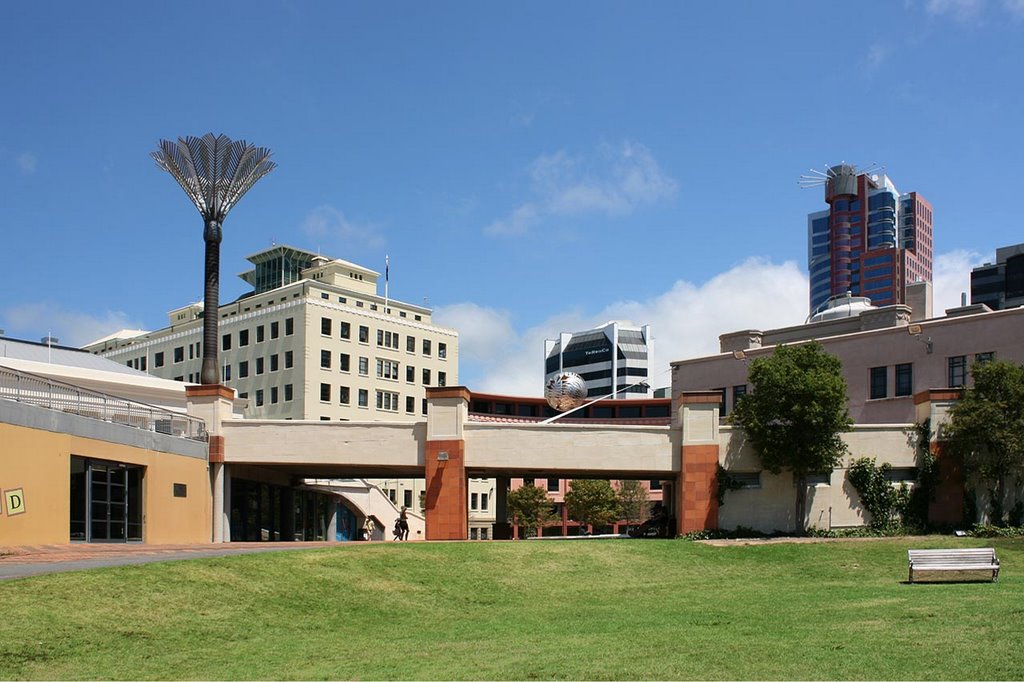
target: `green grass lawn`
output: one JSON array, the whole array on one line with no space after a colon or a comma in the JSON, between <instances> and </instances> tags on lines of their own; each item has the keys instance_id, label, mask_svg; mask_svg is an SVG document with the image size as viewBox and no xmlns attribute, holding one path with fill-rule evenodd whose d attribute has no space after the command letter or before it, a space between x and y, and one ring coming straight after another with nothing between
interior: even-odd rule
<instances>
[{"instance_id":1,"label":"green grass lawn","mask_svg":"<svg viewBox=\"0 0 1024 682\"><path fill-rule=\"evenodd\" d=\"M1024 664L1024 540L920 539L717 547L676 540L348 545L332 549L249 555L59 574L0 583L0 678L339 679L1021 679ZM996 546L1004 569L997 583L905 584L907 547Z\"/></svg>"}]
</instances>

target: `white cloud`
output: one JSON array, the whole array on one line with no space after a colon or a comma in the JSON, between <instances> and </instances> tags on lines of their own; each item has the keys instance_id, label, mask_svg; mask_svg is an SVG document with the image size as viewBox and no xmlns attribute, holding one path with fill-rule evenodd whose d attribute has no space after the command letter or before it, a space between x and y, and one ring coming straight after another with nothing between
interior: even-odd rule
<instances>
[{"instance_id":1,"label":"white cloud","mask_svg":"<svg viewBox=\"0 0 1024 682\"><path fill-rule=\"evenodd\" d=\"M34 174L37 168L38 160L34 154L30 152L24 152L17 156L16 161L21 172L26 175Z\"/></svg>"},{"instance_id":2,"label":"white cloud","mask_svg":"<svg viewBox=\"0 0 1024 682\"><path fill-rule=\"evenodd\" d=\"M865 58L865 62L868 72L873 72L879 69L885 62L893 51L887 46L876 43L869 46L867 54Z\"/></svg>"},{"instance_id":3,"label":"white cloud","mask_svg":"<svg viewBox=\"0 0 1024 682\"><path fill-rule=\"evenodd\" d=\"M948 15L960 22L968 22L979 17L984 6L984 0L927 0L925 7L927 12L932 15L939 16Z\"/></svg>"},{"instance_id":4,"label":"white cloud","mask_svg":"<svg viewBox=\"0 0 1024 682\"><path fill-rule=\"evenodd\" d=\"M329 205L322 205L313 209L307 216L301 226L302 231L309 236L316 238L326 237L341 240L347 242L355 242L374 249L384 247L385 241L376 224L359 224L349 221L341 210Z\"/></svg>"},{"instance_id":5,"label":"white cloud","mask_svg":"<svg viewBox=\"0 0 1024 682\"><path fill-rule=\"evenodd\" d=\"M139 322L131 320L126 313L119 311L107 311L96 316L76 311L69 311L51 303L33 303L6 308L1 312L5 332L8 336L36 340L50 334L60 339L61 345L72 346L80 346L123 329L138 329L143 328Z\"/></svg>"},{"instance_id":6,"label":"white cloud","mask_svg":"<svg viewBox=\"0 0 1024 682\"><path fill-rule=\"evenodd\" d=\"M514 328L510 312L462 303L435 311L434 321L458 329L460 333L460 382L474 390L516 395L542 395L544 339L555 338L561 331L577 331L597 326L611 320L627 320L638 325L651 324L653 339L651 382L656 388L670 384L669 362L718 352L718 335L748 328L771 328L801 323L807 313L807 275L793 262L775 264L759 258L752 258L701 284L678 281L667 291L648 300L615 302L592 315L570 310L556 312L539 325L518 333Z\"/></svg>"},{"instance_id":7,"label":"white cloud","mask_svg":"<svg viewBox=\"0 0 1024 682\"><path fill-rule=\"evenodd\" d=\"M961 293L967 292L970 303L970 273L972 268L982 264L984 260L981 255L972 251L960 250L936 256L933 265L933 316L943 316L946 309L961 306Z\"/></svg>"},{"instance_id":8,"label":"white cloud","mask_svg":"<svg viewBox=\"0 0 1024 682\"><path fill-rule=\"evenodd\" d=\"M494 221L483 230L493 236L520 236L528 233L532 226L550 215L579 215L592 214L619 215L628 214L640 206L670 199L678 192L678 183L663 171L649 150L640 144L627 141L618 146L602 145L592 158L572 158L564 150L551 154L541 155L529 165L528 170L534 199L521 205L506 218Z\"/></svg>"},{"instance_id":9,"label":"white cloud","mask_svg":"<svg viewBox=\"0 0 1024 682\"><path fill-rule=\"evenodd\" d=\"M1024 0L1003 0L1003 7L1016 19L1024 19Z\"/></svg>"},{"instance_id":10,"label":"white cloud","mask_svg":"<svg viewBox=\"0 0 1024 682\"><path fill-rule=\"evenodd\" d=\"M434 322L457 329L460 334L460 383L476 391L537 397L543 394L543 351L545 339L554 339L562 331L579 331L601 325L610 320L626 320L638 325L650 324L653 338L650 378L654 388L670 385L669 362L719 353L719 335L747 329L771 329L804 323L808 307L808 283L805 268L793 261L777 264L761 258L751 258L702 283L678 280L665 292L642 301L617 301L592 314L570 309L555 312L538 325L521 331L516 329L510 311L463 303L436 309ZM983 261L976 252L956 251L936 257L933 277L934 315L941 316L947 308L959 306L961 291L969 291L970 270Z\"/></svg>"}]
</instances>

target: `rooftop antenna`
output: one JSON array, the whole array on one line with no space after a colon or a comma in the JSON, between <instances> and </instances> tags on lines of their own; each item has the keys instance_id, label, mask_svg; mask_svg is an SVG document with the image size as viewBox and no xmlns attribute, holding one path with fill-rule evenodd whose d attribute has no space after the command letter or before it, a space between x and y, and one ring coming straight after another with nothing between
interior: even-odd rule
<instances>
[{"instance_id":1,"label":"rooftop antenna","mask_svg":"<svg viewBox=\"0 0 1024 682\"><path fill-rule=\"evenodd\" d=\"M885 167L873 162L862 169L853 164L847 164L845 160L835 165L825 165L823 170L813 168L808 170L808 172L800 175L798 179L798 184L802 189L816 188L826 185L829 181L837 176L835 169L842 166L847 166L851 167L856 175L864 174L871 175L885 172Z\"/></svg>"},{"instance_id":2,"label":"rooftop antenna","mask_svg":"<svg viewBox=\"0 0 1024 682\"><path fill-rule=\"evenodd\" d=\"M218 330L220 244L222 240L222 224L230 210L257 181L276 167L269 149L252 145L243 140L232 140L223 134L216 136L209 132L201 137L179 137L176 141L158 140L158 149L150 154L159 167L171 174L199 211L204 221L205 263L204 323L203 334L201 384L220 384L217 350L219 345Z\"/></svg>"}]
</instances>

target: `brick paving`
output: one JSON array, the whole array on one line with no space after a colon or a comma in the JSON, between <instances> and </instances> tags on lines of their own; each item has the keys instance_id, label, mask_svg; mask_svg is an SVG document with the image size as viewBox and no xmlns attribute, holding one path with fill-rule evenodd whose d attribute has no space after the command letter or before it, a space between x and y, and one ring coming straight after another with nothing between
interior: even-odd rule
<instances>
[{"instance_id":1,"label":"brick paving","mask_svg":"<svg viewBox=\"0 0 1024 682\"><path fill-rule=\"evenodd\" d=\"M50 544L4 547L0 547L0 580L56 572L164 561L226 556L249 553L363 545L367 543L303 542L251 543L226 543L162 545L103 543Z\"/></svg>"}]
</instances>

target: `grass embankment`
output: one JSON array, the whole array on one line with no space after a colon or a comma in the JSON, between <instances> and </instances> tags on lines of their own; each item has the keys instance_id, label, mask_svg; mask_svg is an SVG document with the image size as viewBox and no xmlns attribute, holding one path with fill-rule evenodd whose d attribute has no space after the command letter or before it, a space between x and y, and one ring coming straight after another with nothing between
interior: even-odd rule
<instances>
[{"instance_id":1,"label":"grass embankment","mask_svg":"<svg viewBox=\"0 0 1024 682\"><path fill-rule=\"evenodd\" d=\"M1024 540L925 540L894 540L714 547L680 541L616 541L357 545L332 549L251 555L59 574L0 583L0 678L401 679L778 679L1015 679L1024 672ZM998 583L905 584L907 547L991 545L996 546L1004 569Z\"/></svg>"}]
</instances>

